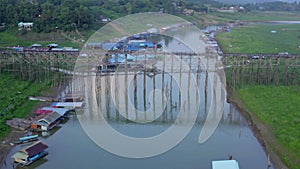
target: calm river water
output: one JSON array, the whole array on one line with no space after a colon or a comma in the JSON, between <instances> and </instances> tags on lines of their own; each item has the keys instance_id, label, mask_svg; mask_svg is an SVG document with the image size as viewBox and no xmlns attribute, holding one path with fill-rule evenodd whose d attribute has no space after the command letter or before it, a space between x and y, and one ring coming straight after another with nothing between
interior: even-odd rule
<instances>
[{"instance_id":1,"label":"calm river water","mask_svg":"<svg viewBox=\"0 0 300 169\"><path fill-rule=\"evenodd\" d=\"M166 108L162 115L154 122L144 124L129 122L119 115L114 107L110 98L99 92L98 106L106 109L105 118L114 129L126 135L133 137L147 137L154 136L168 129L178 116L179 108L189 104L180 101L180 96L181 92L192 93L196 91L190 91L186 88L180 90L180 84L188 84L183 78L192 75L196 77L199 93L196 100L200 107L196 121L193 127L187 136L176 146L170 150L160 155L148 158L135 159L122 157L109 153L101 148L91 140L81 126L78 119L90 110L86 109L82 112L78 112L78 116L71 114L68 120L52 130L50 136L41 137L41 140L49 146L48 150L49 154L44 158L36 162L27 168L38 168L42 169L65 168L116 169L120 168L125 169L151 169L155 168L174 169L211 169L211 161L216 160L227 160L230 154L234 159L238 161L241 169L266 169L268 165L267 155L253 134L247 123L240 113L230 104L223 100L219 102L215 100L219 97L226 97L219 90L214 87L215 83L221 84L220 76L216 72L212 72L199 71L198 73L192 72L187 72L177 73L182 75L183 82L175 83L169 74L165 74L163 79L163 74L150 75L141 73L136 76L136 81L129 84L129 101L134 104L137 109L142 111L149 109L150 105L148 98L153 88L160 89L164 88L167 100L166 103ZM208 116L207 111L220 106L224 107L223 115L217 128L213 134L205 143L201 144L198 142L199 136L204 124L205 120ZM199 51L204 50L204 44L199 38L198 32L179 32L173 33L178 37L184 39L189 39L186 45L190 42L194 45L193 49ZM175 49L182 51L187 50L180 46L181 43L173 39L163 40L168 50ZM7 157L8 162L6 166L2 166L2 169L8 168L12 168L10 164L10 157L22 147L20 146L15 146ZM191 68L194 70L197 66L197 62L193 61ZM105 81L105 77L100 77L100 87ZM161 59L156 65L162 64ZM134 90L135 82L138 89ZM144 89L144 83L148 84ZM208 78L207 87L205 85ZM103 138L107 135L101 135ZM206 62L205 58L202 63Z\"/></svg>"}]
</instances>

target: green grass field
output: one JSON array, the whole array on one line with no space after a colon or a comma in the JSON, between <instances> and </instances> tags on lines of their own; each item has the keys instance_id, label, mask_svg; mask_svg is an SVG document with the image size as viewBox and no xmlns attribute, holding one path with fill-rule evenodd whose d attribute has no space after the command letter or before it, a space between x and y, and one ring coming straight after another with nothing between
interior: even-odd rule
<instances>
[{"instance_id":1,"label":"green grass field","mask_svg":"<svg viewBox=\"0 0 300 169\"><path fill-rule=\"evenodd\" d=\"M10 129L9 130L9 126L6 125L6 120L16 117L22 118L27 116L38 103L38 102L34 101L30 101L28 100L28 96L32 96L39 95L40 92L48 87L49 86L45 83L35 83L27 81L24 81L20 80L14 76L9 74L0 74L0 94L1 92L0 98L1 102L0 107L0 140L7 134Z\"/></svg>"},{"instance_id":2,"label":"green grass field","mask_svg":"<svg viewBox=\"0 0 300 169\"><path fill-rule=\"evenodd\" d=\"M247 109L253 113L264 123L271 128L272 132L278 140L288 152L290 157L285 156L281 156L282 160L292 169L300 169L299 163L297 164L293 162L292 158L296 158L299 162L300 156L300 111L299 113L300 107L300 87L273 86L248 86L244 88L237 90L237 94L242 100Z\"/></svg>"},{"instance_id":3,"label":"green grass field","mask_svg":"<svg viewBox=\"0 0 300 169\"><path fill-rule=\"evenodd\" d=\"M249 21L296 21L298 20L299 22L300 14L299 12L292 12L266 11L251 11L253 12L249 12L243 13L244 12L238 13L220 13L216 12L211 14L213 15L220 18L225 18L226 20L230 20Z\"/></svg>"},{"instance_id":4,"label":"green grass field","mask_svg":"<svg viewBox=\"0 0 300 169\"><path fill-rule=\"evenodd\" d=\"M276 54L280 52L288 52L291 54L300 54L300 50L298 47L300 44L300 24L287 24L281 25L269 24L267 25L250 25L239 27L234 28L231 32L223 32L218 34L217 37L218 41L226 53L248 53L252 54L265 53L272 53ZM277 31L277 33L271 33L271 31Z\"/></svg>"}]
</instances>

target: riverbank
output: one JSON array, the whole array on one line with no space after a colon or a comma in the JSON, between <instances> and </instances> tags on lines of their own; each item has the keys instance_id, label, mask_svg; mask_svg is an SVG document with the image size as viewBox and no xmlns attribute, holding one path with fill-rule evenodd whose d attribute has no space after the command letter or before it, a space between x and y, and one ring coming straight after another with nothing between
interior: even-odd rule
<instances>
[{"instance_id":1,"label":"riverbank","mask_svg":"<svg viewBox=\"0 0 300 169\"><path fill-rule=\"evenodd\" d=\"M292 141L289 141L293 138L297 138L297 132L293 134L290 132L286 132L279 135L280 131L286 131L288 130L297 131L296 127L289 127L293 125L293 120L297 120L299 119L299 116L292 117L295 119L287 121L285 117L281 117L283 110L277 107L287 107L282 109L284 109L291 111L285 113L293 114L293 109L291 105L286 105L284 101L281 104L275 101L277 100L285 100L285 96L277 97L279 96L269 97L268 93L281 93L281 95L290 95L290 93L286 91L287 92L282 93L283 88L293 88L291 87L276 87L272 86L274 87L269 87L269 90L265 89L260 90L254 87L261 95L266 95L269 99L263 103L260 99L255 99L258 98L266 99L249 89L244 89L249 91L246 93L251 93L247 98L245 92L241 92L242 89L238 90L235 92L231 92L230 99L232 102L240 111L244 115L248 122L248 124L263 147L271 160L275 168L282 168L299 169L300 165L299 163L299 159L297 155L297 146L293 145L290 145ZM259 107L263 110L257 110L252 106L255 105ZM270 106L274 107L275 110L270 110ZM267 117L263 119L262 115ZM261 88L267 88L266 86ZM293 96L292 100L295 100Z\"/></svg>"},{"instance_id":2,"label":"riverbank","mask_svg":"<svg viewBox=\"0 0 300 169\"><path fill-rule=\"evenodd\" d=\"M7 164L6 160L7 156L11 150L14 146L9 143L11 143L14 141L15 141L20 137L24 136L29 131L22 131L15 129L10 129L10 131L8 135L1 140L0 147L0 166L10 165L11 164ZM62 92L64 89L65 91L65 86L61 86L59 87L50 87L41 91L41 95L47 97L53 98L57 98ZM31 110L25 118L29 118L34 117L34 112L39 108L49 105L49 102L39 102L31 108Z\"/></svg>"}]
</instances>

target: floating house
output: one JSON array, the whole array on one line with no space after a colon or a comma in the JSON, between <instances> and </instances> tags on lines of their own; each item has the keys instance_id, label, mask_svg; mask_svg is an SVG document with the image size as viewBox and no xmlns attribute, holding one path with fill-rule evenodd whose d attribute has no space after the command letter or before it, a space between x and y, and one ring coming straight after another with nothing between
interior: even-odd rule
<instances>
[{"instance_id":1,"label":"floating house","mask_svg":"<svg viewBox=\"0 0 300 169\"><path fill-rule=\"evenodd\" d=\"M239 169L239 165L237 161L235 160L224 160L222 161L212 161L212 169Z\"/></svg>"},{"instance_id":2,"label":"floating house","mask_svg":"<svg viewBox=\"0 0 300 169\"><path fill-rule=\"evenodd\" d=\"M14 162L18 164L26 165L30 165L30 164L47 155L48 153L44 150L48 148L48 147L45 143L41 142L37 142L19 151L12 156Z\"/></svg>"},{"instance_id":3,"label":"floating house","mask_svg":"<svg viewBox=\"0 0 300 169\"><path fill-rule=\"evenodd\" d=\"M49 110L39 109L34 113L37 115L47 115L53 112L53 110Z\"/></svg>"},{"instance_id":4,"label":"floating house","mask_svg":"<svg viewBox=\"0 0 300 169\"><path fill-rule=\"evenodd\" d=\"M72 93L74 94L69 94L62 98L63 101L66 102L82 102L83 100L83 96L80 94Z\"/></svg>"},{"instance_id":5,"label":"floating house","mask_svg":"<svg viewBox=\"0 0 300 169\"><path fill-rule=\"evenodd\" d=\"M49 111L56 112L60 114L61 117L68 115L67 114L70 110L66 108L60 108L48 107L44 107L40 110Z\"/></svg>"},{"instance_id":6,"label":"floating house","mask_svg":"<svg viewBox=\"0 0 300 169\"><path fill-rule=\"evenodd\" d=\"M35 130L42 131L46 131L50 130L58 124L60 120L61 116L60 114L56 112L53 112L36 121L31 124L31 128Z\"/></svg>"},{"instance_id":7,"label":"floating house","mask_svg":"<svg viewBox=\"0 0 300 169\"><path fill-rule=\"evenodd\" d=\"M65 108L69 110L69 111L74 110L77 108L81 108L83 104L83 102L53 102L51 106L55 108Z\"/></svg>"},{"instance_id":8,"label":"floating house","mask_svg":"<svg viewBox=\"0 0 300 169\"><path fill-rule=\"evenodd\" d=\"M33 122L31 125L31 128L35 130L42 131L46 131L50 130L57 125L60 121L66 114L69 110L70 109L61 108L45 107L40 110L50 111L48 112L52 111L52 112L44 116L38 120Z\"/></svg>"},{"instance_id":9,"label":"floating house","mask_svg":"<svg viewBox=\"0 0 300 169\"><path fill-rule=\"evenodd\" d=\"M138 51L141 49L137 46L133 45L127 45L127 48L126 46L125 51L130 51L130 52L134 51Z\"/></svg>"}]
</instances>

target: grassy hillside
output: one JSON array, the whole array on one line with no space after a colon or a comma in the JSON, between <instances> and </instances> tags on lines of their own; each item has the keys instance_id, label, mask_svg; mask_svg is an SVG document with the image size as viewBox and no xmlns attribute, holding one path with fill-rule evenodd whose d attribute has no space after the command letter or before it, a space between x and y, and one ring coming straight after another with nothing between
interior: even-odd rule
<instances>
[{"instance_id":1,"label":"grassy hillside","mask_svg":"<svg viewBox=\"0 0 300 169\"><path fill-rule=\"evenodd\" d=\"M0 94L1 92L0 98L1 102L0 107L0 140L7 134L9 130L9 126L6 125L6 120L16 117L22 118L28 115L32 109L34 107L39 103L35 101L30 101L28 100L28 96L40 95L40 92L48 87L48 85L44 83L34 83L27 81L23 81L18 79L14 76L10 74L0 74Z\"/></svg>"},{"instance_id":2,"label":"grassy hillside","mask_svg":"<svg viewBox=\"0 0 300 169\"><path fill-rule=\"evenodd\" d=\"M77 48L82 47L85 42L88 38L90 36L94 33L94 30L91 30L85 31L79 34L76 32L64 32L60 31L48 33L38 33L31 31L12 29L8 29L5 31L0 32L0 47L17 46L29 47L33 44L38 43L45 45L52 43L56 43L60 45L62 47L72 47Z\"/></svg>"}]
</instances>

